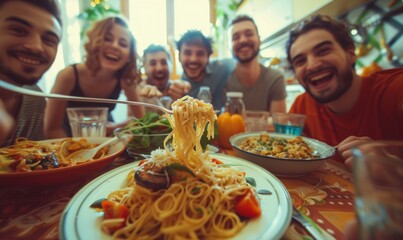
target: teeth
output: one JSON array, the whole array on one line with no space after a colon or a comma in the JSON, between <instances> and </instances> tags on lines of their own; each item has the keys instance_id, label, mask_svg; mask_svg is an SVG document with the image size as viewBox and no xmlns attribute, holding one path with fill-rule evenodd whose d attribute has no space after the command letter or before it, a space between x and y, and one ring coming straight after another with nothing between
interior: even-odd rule
<instances>
[{"instance_id":1,"label":"teeth","mask_svg":"<svg viewBox=\"0 0 403 240\"><path fill-rule=\"evenodd\" d=\"M196 66L192 65L194 66L190 65L187 67L192 70L197 70L198 69L198 65Z\"/></svg>"},{"instance_id":2,"label":"teeth","mask_svg":"<svg viewBox=\"0 0 403 240\"><path fill-rule=\"evenodd\" d=\"M18 60L24 63L30 64L32 65L36 65L40 64L40 61L24 57L20 56L19 55Z\"/></svg>"},{"instance_id":3,"label":"teeth","mask_svg":"<svg viewBox=\"0 0 403 240\"><path fill-rule=\"evenodd\" d=\"M311 78L311 81L316 81L326 77L330 75L329 73L325 73L323 74L317 75Z\"/></svg>"},{"instance_id":4,"label":"teeth","mask_svg":"<svg viewBox=\"0 0 403 240\"><path fill-rule=\"evenodd\" d=\"M119 56L114 54L108 53L104 55L106 56L106 57L117 60L119 59Z\"/></svg>"}]
</instances>

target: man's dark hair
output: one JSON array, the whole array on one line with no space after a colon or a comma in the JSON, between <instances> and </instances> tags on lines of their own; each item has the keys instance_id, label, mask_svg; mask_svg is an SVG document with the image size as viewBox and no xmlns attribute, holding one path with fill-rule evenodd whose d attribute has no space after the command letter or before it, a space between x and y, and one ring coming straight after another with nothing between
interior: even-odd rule
<instances>
[{"instance_id":1,"label":"man's dark hair","mask_svg":"<svg viewBox=\"0 0 403 240\"><path fill-rule=\"evenodd\" d=\"M290 31L288 40L286 44L286 48L287 58L290 64L292 65L290 53L290 49L292 45L299 36L305 33L314 29L322 29L327 31L334 36L334 37L344 50L356 47L350 33L348 26L342 22L325 15L318 14L304 20L299 23L294 29Z\"/></svg>"},{"instance_id":2,"label":"man's dark hair","mask_svg":"<svg viewBox=\"0 0 403 240\"><path fill-rule=\"evenodd\" d=\"M149 54L159 52L165 52L167 55L169 60L171 59L170 54L167 49L164 46L160 45L152 44L150 45L145 49L143 54L143 58L145 58L147 54Z\"/></svg>"},{"instance_id":3,"label":"man's dark hair","mask_svg":"<svg viewBox=\"0 0 403 240\"><path fill-rule=\"evenodd\" d=\"M231 21L230 26L232 26L237 23L245 21L249 21L252 22L255 27L256 31L257 34L259 35L258 29L256 24L252 17L251 17L247 15L239 15Z\"/></svg>"},{"instance_id":4,"label":"man's dark hair","mask_svg":"<svg viewBox=\"0 0 403 240\"><path fill-rule=\"evenodd\" d=\"M213 51L212 46L212 39L204 36L201 31L195 30L189 30L183 35L177 43L177 48L179 51L180 53L181 49L181 46L184 44L200 44L204 45L205 49L206 49L209 56L211 55Z\"/></svg>"},{"instance_id":5,"label":"man's dark hair","mask_svg":"<svg viewBox=\"0 0 403 240\"><path fill-rule=\"evenodd\" d=\"M57 20L62 27L62 21L61 17L60 6L58 0L19 0L19 1L34 5L48 12L54 16ZM14 0L0 0L0 8L2 7L4 3L11 1L16 1Z\"/></svg>"}]
</instances>

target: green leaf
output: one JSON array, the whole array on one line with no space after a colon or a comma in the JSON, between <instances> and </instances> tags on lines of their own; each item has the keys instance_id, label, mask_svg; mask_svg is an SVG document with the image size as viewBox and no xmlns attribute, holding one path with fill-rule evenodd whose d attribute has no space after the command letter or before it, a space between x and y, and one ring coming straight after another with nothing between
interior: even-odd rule
<instances>
[{"instance_id":1,"label":"green leaf","mask_svg":"<svg viewBox=\"0 0 403 240\"><path fill-rule=\"evenodd\" d=\"M256 187L256 182L254 178L252 177L245 177L246 182L250 184L251 186Z\"/></svg>"},{"instance_id":2,"label":"green leaf","mask_svg":"<svg viewBox=\"0 0 403 240\"><path fill-rule=\"evenodd\" d=\"M258 194L265 195L272 195L272 192L266 189L261 189L257 191Z\"/></svg>"},{"instance_id":3,"label":"green leaf","mask_svg":"<svg viewBox=\"0 0 403 240\"><path fill-rule=\"evenodd\" d=\"M204 150L206 150L207 146L207 145L211 143L212 139L208 139L207 136L207 131L208 125L207 125L201 138L200 142L203 149ZM217 138L218 134L218 126L215 120L214 125L214 134L213 139Z\"/></svg>"},{"instance_id":4,"label":"green leaf","mask_svg":"<svg viewBox=\"0 0 403 240\"><path fill-rule=\"evenodd\" d=\"M183 171L188 173L192 175L193 176L195 176L195 174L188 168L178 163L174 163L165 167L165 169L168 173L169 176L174 176L176 175L176 171Z\"/></svg>"},{"instance_id":5,"label":"green leaf","mask_svg":"<svg viewBox=\"0 0 403 240\"><path fill-rule=\"evenodd\" d=\"M94 202L90 205L90 208L102 208L102 201L106 200L106 198L102 198L100 199L99 199Z\"/></svg>"}]
</instances>

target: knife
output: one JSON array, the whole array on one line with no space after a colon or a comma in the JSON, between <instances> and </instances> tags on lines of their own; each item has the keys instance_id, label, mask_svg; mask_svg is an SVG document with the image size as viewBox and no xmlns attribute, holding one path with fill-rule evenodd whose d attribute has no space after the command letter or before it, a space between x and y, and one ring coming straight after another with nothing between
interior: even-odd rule
<instances>
[{"instance_id":1,"label":"knife","mask_svg":"<svg viewBox=\"0 0 403 240\"><path fill-rule=\"evenodd\" d=\"M301 213L294 207L293 208L293 213L292 217L302 225L303 225L306 230L312 235L314 239L319 240L325 239L324 237L319 230L308 221L307 221Z\"/></svg>"}]
</instances>

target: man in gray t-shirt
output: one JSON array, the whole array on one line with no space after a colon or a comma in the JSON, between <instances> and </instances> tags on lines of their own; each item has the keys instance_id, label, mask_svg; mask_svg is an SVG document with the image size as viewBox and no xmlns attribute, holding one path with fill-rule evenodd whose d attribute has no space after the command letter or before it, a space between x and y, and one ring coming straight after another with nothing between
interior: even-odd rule
<instances>
[{"instance_id":1,"label":"man in gray t-shirt","mask_svg":"<svg viewBox=\"0 0 403 240\"><path fill-rule=\"evenodd\" d=\"M225 87L225 92L234 91L243 92L243 99L246 110L257 110L275 112L286 112L286 94L284 76L277 70L267 68L259 63L259 54L260 40L257 28L253 19L248 16L242 15L233 20L230 27L232 44L232 51L234 56L238 62L235 69L230 75Z\"/></svg>"},{"instance_id":2,"label":"man in gray t-shirt","mask_svg":"<svg viewBox=\"0 0 403 240\"><path fill-rule=\"evenodd\" d=\"M209 86L212 96L212 102L211 102L215 109L220 110L223 106L225 101L223 92L226 81L228 79L229 75L234 68L236 63L233 59L208 61L212 52L211 40L203 35L200 31L194 30L190 30L185 33L177 43L177 47L179 51L179 61L181 62L184 72L182 76L182 79L190 84L188 91L183 92L183 82L179 81L174 81L170 89L170 93L176 90L192 97L197 98L198 93L201 86Z\"/></svg>"}]
</instances>

